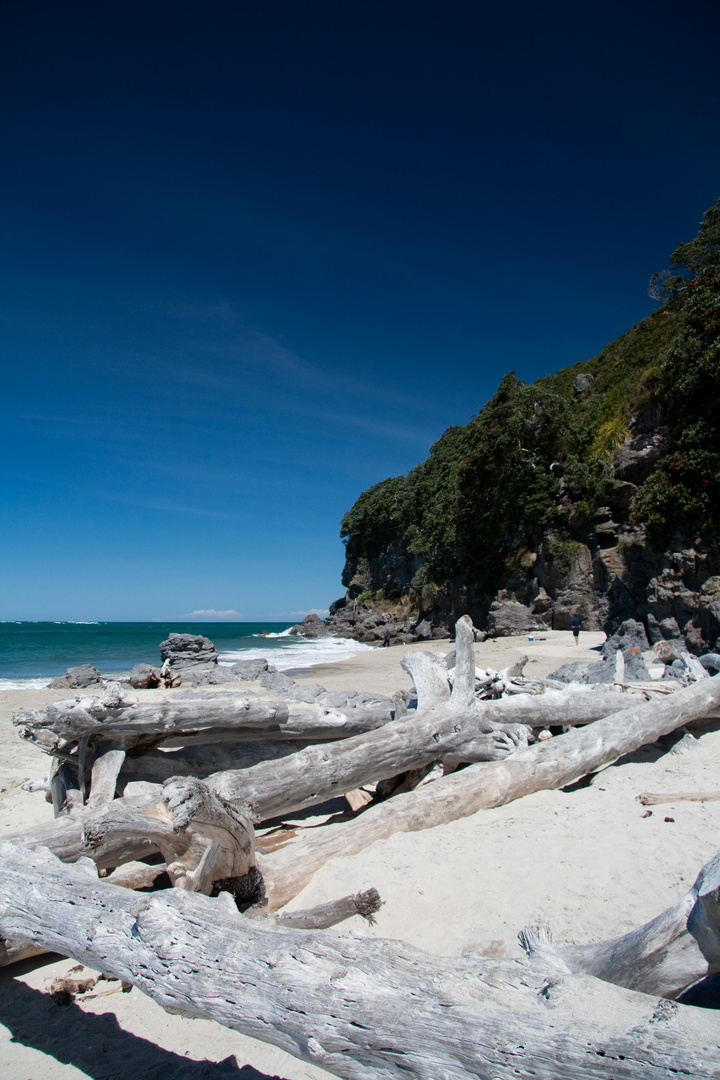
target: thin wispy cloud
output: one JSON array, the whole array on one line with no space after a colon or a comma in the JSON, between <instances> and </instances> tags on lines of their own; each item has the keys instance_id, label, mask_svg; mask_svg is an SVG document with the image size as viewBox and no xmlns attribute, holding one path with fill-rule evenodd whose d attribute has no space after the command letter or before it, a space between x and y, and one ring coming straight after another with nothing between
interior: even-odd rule
<instances>
[{"instance_id":1,"label":"thin wispy cloud","mask_svg":"<svg viewBox=\"0 0 720 1080\"><path fill-rule=\"evenodd\" d=\"M228 619L232 617L239 617L240 613L234 609L230 609L222 611L210 608L212 609L199 609L192 612L185 616L187 618L199 618Z\"/></svg>"}]
</instances>

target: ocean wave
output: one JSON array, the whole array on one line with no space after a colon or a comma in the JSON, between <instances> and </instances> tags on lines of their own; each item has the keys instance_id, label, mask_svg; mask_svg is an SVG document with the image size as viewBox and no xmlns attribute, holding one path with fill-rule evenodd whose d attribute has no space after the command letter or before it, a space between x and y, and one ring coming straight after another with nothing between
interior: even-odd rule
<instances>
[{"instance_id":1,"label":"ocean wave","mask_svg":"<svg viewBox=\"0 0 720 1080\"><path fill-rule=\"evenodd\" d=\"M0 678L0 691L42 689L47 688L54 677L40 677L20 679L4 679Z\"/></svg>"},{"instance_id":2,"label":"ocean wave","mask_svg":"<svg viewBox=\"0 0 720 1080\"><path fill-rule=\"evenodd\" d=\"M48 688L52 681L65 673L61 672L52 675L21 678L0 678L0 691L9 690L19 690L42 689ZM126 669L122 671L108 672L102 672L102 679L106 682L117 682L129 679L130 669ZM88 693L93 696L99 692L95 689L85 691L80 688L66 688L65 692L58 689L59 694L64 692L71 696L77 694Z\"/></svg>"},{"instance_id":3,"label":"ocean wave","mask_svg":"<svg viewBox=\"0 0 720 1080\"><path fill-rule=\"evenodd\" d=\"M281 632L265 632L252 635L255 638L272 639L285 638L295 636L291 634L291 627Z\"/></svg>"},{"instance_id":4,"label":"ocean wave","mask_svg":"<svg viewBox=\"0 0 720 1080\"><path fill-rule=\"evenodd\" d=\"M219 663L228 666L240 661L254 659L265 658L273 665L283 672L289 669L310 667L343 661L360 652L371 650L373 646L346 638L331 638L307 639L294 635L289 637L288 644L280 647L276 644L271 648L253 647L240 650L229 650L220 652Z\"/></svg>"}]
</instances>

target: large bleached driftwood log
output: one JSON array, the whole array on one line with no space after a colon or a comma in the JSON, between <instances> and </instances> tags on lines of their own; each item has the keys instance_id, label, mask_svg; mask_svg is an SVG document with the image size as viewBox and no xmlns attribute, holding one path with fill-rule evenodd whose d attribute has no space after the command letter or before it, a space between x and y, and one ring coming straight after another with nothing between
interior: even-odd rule
<instances>
[{"instance_id":1,"label":"large bleached driftwood log","mask_svg":"<svg viewBox=\"0 0 720 1080\"><path fill-rule=\"evenodd\" d=\"M303 833L258 860L272 905L282 906L298 893L328 860L338 855L352 855L397 832L422 830L512 801L534 791L563 787L611 763L617 759L703 716L720 705L720 677L716 676L687 687L664 699L633 704L631 708L514 753L503 761L476 764L416 790L398 795L379 805L369 807L359 818L341 825L329 824L322 829Z\"/></svg>"},{"instance_id":2,"label":"large bleached driftwood log","mask_svg":"<svg viewBox=\"0 0 720 1080\"><path fill-rule=\"evenodd\" d=\"M457 1080L537 1078L543 1080L675 1080L679 1074L702 1080L715 1079L720 1061L716 1025L709 1011L674 1005L584 976L559 973L553 963L546 971L539 955L532 964L473 956L457 959L429 955L403 943L339 935L331 931L310 931L244 918L223 895L215 900L175 889L147 896L99 882L88 867L63 865L46 851L33 853L4 843L0 847L0 935L64 954L138 987L169 1011L205 1017L275 1045L346 1080Z\"/></svg>"},{"instance_id":3,"label":"large bleached driftwood log","mask_svg":"<svg viewBox=\"0 0 720 1080\"><path fill-rule=\"evenodd\" d=\"M310 740L262 740L196 745L170 751L138 748L127 753L119 773L118 783L121 790L130 781L161 783L175 775L207 777L214 773L231 770L243 770L264 762L276 761L305 749ZM513 725L520 724L530 729L583 725L628 707L628 695L609 691L597 693L585 690L565 692L550 690L541 696L515 696L511 698L478 703L478 716L481 724ZM456 732L457 751L460 745L462 732ZM472 756L461 757L463 761L472 761ZM416 718L418 713L411 713L407 720ZM96 787L93 779L91 791Z\"/></svg>"},{"instance_id":4,"label":"large bleached driftwood log","mask_svg":"<svg viewBox=\"0 0 720 1080\"><path fill-rule=\"evenodd\" d=\"M377 731L338 742L309 747L279 761L264 762L245 770L222 772L210 777L205 784L193 780L193 791L228 808L239 807L259 822L316 804L365 784L396 775L403 770L416 769L448 754L475 761L505 757L519 745L527 745L527 729L522 725L488 726L491 730L484 730L478 719L477 706L453 706L452 698L446 710L431 711L427 716L386 725ZM83 816L84 838L101 864L106 864L102 845L115 833L156 840L146 822L149 818L166 820L168 815L163 802L154 808L125 812L119 799L95 824L92 817ZM163 791L164 800L176 798L186 780L170 780ZM156 839L157 845L165 853L162 844Z\"/></svg>"},{"instance_id":5,"label":"large bleached driftwood log","mask_svg":"<svg viewBox=\"0 0 720 1080\"><path fill-rule=\"evenodd\" d=\"M124 696L117 684L111 684L103 697L81 697L58 702L42 710L18 714L12 722L22 729L22 735L46 748L48 734L70 743L97 738L122 740L124 748L187 745L211 742L268 739L332 740L375 729L392 720L392 710L384 705L340 709L314 704L228 696L186 700L163 698L154 702L139 702Z\"/></svg>"},{"instance_id":6,"label":"large bleached driftwood log","mask_svg":"<svg viewBox=\"0 0 720 1080\"><path fill-rule=\"evenodd\" d=\"M176 775L204 778L222 771L247 769L262 762L276 761L306 748L312 741L307 739L271 738L271 731L268 738L230 742L212 741L171 750L152 748L137 745L126 751L115 748L123 743L117 739L99 739L89 752L91 767L89 806L97 807L114 797L116 787L121 794L128 782L142 781L160 784ZM481 725L507 725L520 724L530 729L574 726L588 723L627 707L628 697L622 693L582 691L561 692L550 690L540 697L529 695L477 703ZM53 802L58 814L71 796L77 808L82 802L79 792L78 754L69 754L65 743L60 749L54 739L43 747L47 752L60 754L61 767L53 769ZM458 755L457 760L475 761L471 753L462 754L463 733L459 731L455 733L456 746L444 754L448 765L455 751ZM184 736L175 735L167 741L194 743L209 736L191 731ZM49 733L39 728L25 728L35 741ZM446 670L439 661L438 673L448 687ZM419 668L430 654L415 653L413 659L420 657ZM344 724L340 728L342 737L350 737ZM408 670L415 672L416 668L410 663ZM143 736L140 742L150 740L150 736ZM321 742L327 742L327 730ZM131 744L135 741L130 736L126 741ZM352 717L353 724L358 724L358 718ZM373 782L368 778L361 783Z\"/></svg>"}]
</instances>

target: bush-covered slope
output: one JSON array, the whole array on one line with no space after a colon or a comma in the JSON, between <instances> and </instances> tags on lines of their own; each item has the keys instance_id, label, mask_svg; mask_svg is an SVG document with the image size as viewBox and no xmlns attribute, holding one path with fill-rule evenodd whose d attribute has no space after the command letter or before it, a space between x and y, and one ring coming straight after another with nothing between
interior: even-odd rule
<instances>
[{"instance_id":1,"label":"bush-covered slope","mask_svg":"<svg viewBox=\"0 0 720 1080\"><path fill-rule=\"evenodd\" d=\"M431 449L428 459L406 475L382 481L363 493L342 520L341 533L346 542L347 564L343 580L353 595L382 602L402 599L420 613L431 611L439 591L490 601L518 566L552 546L559 563L576 542L587 545L591 555L602 543L592 531L615 505L610 520L627 529L633 544L661 550L675 533L694 530L709 543L720 529L720 202L705 214L698 237L675 250L669 271L652 281L666 301L661 308L606 347L599 356L527 384L507 374L493 397L466 426L449 428Z\"/></svg>"}]
</instances>

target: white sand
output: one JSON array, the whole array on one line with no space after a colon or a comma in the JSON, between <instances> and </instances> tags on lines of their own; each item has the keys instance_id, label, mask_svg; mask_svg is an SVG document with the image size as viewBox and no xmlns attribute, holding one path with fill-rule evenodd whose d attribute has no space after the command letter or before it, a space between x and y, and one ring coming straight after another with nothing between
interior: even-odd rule
<instances>
[{"instance_id":1,"label":"white sand","mask_svg":"<svg viewBox=\"0 0 720 1080\"><path fill-rule=\"evenodd\" d=\"M683 803L656 806L649 817L635 798L640 791L690 792L719 789L720 733L714 725L701 733L696 746L679 754L661 754L655 746L642 750L600 773L588 788L536 793L512 804L421 833L398 834L351 858L336 859L324 867L290 906L297 909L375 885L385 901L374 929L354 918L360 932L402 939L432 952L455 955L470 947L497 954L520 955L515 935L527 923L549 923L556 938L584 942L614 936L652 917L687 891L701 866L717 851L720 832L720 803ZM0 1074L8 1080L132 1077L136 1080L217 1080L233 1077L244 1080L276 1074L288 1080L328 1077L324 1071L209 1022L169 1016L137 990L60 1007L44 991L48 980L73 966L67 959L50 963L40 958L0 973ZM15 709L37 707L57 698L57 692L35 690L0 693L0 833L53 815L42 794L27 794L18 787L24 777L46 775L49 760L19 738L9 719ZM526 652L534 661L526 670L543 676L567 660L597 658L588 648L603 641L603 634L581 634L581 646L575 649L570 633L549 632L531 644L524 638L502 639L475 646L479 665L501 668ZM398 663L407 647L376 650L297 678L301 683L389 692L412 685ZM447 652L448 642L438 642L419 647ZM260 1071L236 1069L229 1056Z\"/></svg>"}]
</instances>

